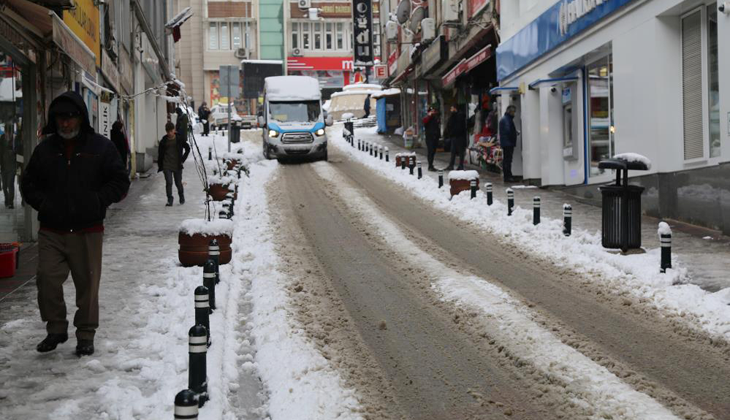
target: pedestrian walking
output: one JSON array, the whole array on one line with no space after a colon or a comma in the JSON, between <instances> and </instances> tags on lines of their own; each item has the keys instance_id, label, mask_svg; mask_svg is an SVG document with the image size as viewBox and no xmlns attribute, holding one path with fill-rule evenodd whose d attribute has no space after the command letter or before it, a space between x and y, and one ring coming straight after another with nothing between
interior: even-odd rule
<instances>
[{"instance_id":1,"label":"pedestrian walking","mask_svg":"<svg viewBox=\"0 0 730 420\"><path fill-rule=\"evenodd\" d=\"M370 116L371 104L371 96L372 95L368 94L364 102L364 111L365 113L363 118L367 118Z\"/></svg>"},{"instance_id":2,"label":"pedestrian walking","mask_svg":"<svg viewBox=\"0 0 730 420\"><path fill-rule=\"evenodd\" d=\"M436 171L436 170L433 164L438 143L441 136L440 129L440 120L439 113L436 106L431 106L428 111L428 114L423 119L423 123L425 127L425 132L427 149L428 171Z\"/></svg>"},{"instance_id":3,"label":"pedestrian walking","mask_svg":"<svg viewBox=\"0 0 730 420\"><path fill-rule=\"evenodd\" d=\"M188 139L188 135L189 119L187 113L182 110L179 106L176 110L177 118L175 126L175 131L178 138L183 142L187 143Z\"/></svg>"},{"instance_id":4,"label":"pedestrian walking","mask_svg":"<svg viewBox=\"0 0 730 420\"><path fill-rule=\"evenodd\" d=\"M203 123L203 131L202 136L209 136L209 122L208 120L210 116L210 110L204 101L198 109L198 115L200 119Z\"/></svg>"},{"instance_id":5,"label":"pedestrian walking","mask_svg":"<svg viewBox=\"0 0 730 420\"><path fill-rule=\"evenodd\" d=\"M514 151L519 133L514 123L514 118L516 111L516 107L513 105L509 105L499 124L499 130L500 144L503 150L503 174L505 182L515 182L512 172L512 163Z\"/></svg>"},{"instance_id":6,"label":"pedestrian walking","mask_svg":"<svg viewBox=\"0 0 730 420\"><path fill-rule=\"evenodd\" d=\"M464 170L464 162L467 139L467 132L466 117L464 113L461 109L463 106L452 105L450 109L451 113L447 122L447 133L451 143L451 153L449 165L444 170L450 171L454 169L455 160L458 155L458 170Z\"/></svg>"},{"instance_id":7,"label":"pedestrian walking","mask_svg":"<svg viewBox=\"0 0 730 420\"><path fill-rule=\"evenodd\" d=\"M123 131L123 123L118 120L112 125L112 129L110 133L111 140L118 152L120 156L122 162L125 169L128 168L128 163L129 149L127 140L125 135Z\"/></svg>"},{"instance_id":8,"label":"pedestrian walking","mask_svg":"<svg viewBox=\"0 0 730 420\"><path fill-rule=\"evenodd\" d=\"M163 172L166 182L167 206L173 206L173 193L172 189L173 179L178 192L180 205L185 203L184 192L182 181L183 162L187 159L191 149L185 137L180 136L176 131L176 127L172 122L168 122L165 127L166 134L160 141L158 149L158 172Z\"/></svg>"},{"instance_id":9,"label":"pedestrian walking","mask_svg":"<svg viewBox=\"0 0 730 420\"><path fill-rule=\"evenodd\" d=\"M76 304L78 308L74 317L77 341L76 352L78 356L94 354L94 337L99 324L99 306L98 299L102 265L103 223L108 206L123 199L128 191L130 182L117 151L109 139L95 132L91 126L86 105L78 93L69 91L55 98L50 105L46 127L42 131L47 136L34 150L22 178L21 192L26 202L38 211L40 226L38 234L38 262L37 277L38 299L42 321L46 322L47 336L37 347L38 352L49 352L68 339L63 284L71 272L76 291Z\"/></svg>"},{"instance_id":10,"label":"pedestrian walking","mask_svg":"<svg viewBox=\"0 0 730 420\"><path fill-rule=\"evenodd\" d=\"M15 185L15 179L17 168L15 145L15 136L12 122L5 125L5 132L0 138L0 172L2 180L2 188L4 196L4 203L6 208L10 209L14 209Z\"/></svg>"}]
</instances>

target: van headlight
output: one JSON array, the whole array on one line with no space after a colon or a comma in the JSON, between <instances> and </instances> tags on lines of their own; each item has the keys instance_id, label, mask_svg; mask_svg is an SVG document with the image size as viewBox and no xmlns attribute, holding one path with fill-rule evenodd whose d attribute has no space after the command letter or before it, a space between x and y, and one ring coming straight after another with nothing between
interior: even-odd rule
<instances>
[{"instance_id":1,"label":"van headlight","mask_svg":"<svg viewBox=\"0 0 730 420\"><path fill-rule=\"evenodd\" d=\"M316 135L320 137L325 135L325 130L322 128L321 128L315 131L315 133Z\"/></svg>"},{"instance_id":2,"label":"van headlight","mask_svg":"<svg viewBox=\"0 0 730 420\"><path fill-rule=\"evenodd\" d=\"M274 130L269 130L268 135L270 138L274 138L278 137L279 133L278 131Z\"/></svg>"}]
</instances>

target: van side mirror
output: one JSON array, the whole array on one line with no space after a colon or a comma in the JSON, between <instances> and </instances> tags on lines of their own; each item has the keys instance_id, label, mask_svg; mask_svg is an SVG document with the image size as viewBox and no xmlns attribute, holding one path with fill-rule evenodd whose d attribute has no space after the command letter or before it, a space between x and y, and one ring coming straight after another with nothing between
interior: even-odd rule
<instances>
[{"instance_id":1,"label":"van side mirror","mask_svg":"<svg viewBox=\"0 0 730 420\"><path fill-rule=\"evenodd\" d=\"M263 116L258 116L257 119L259 127L264 127L265 125L265 121Z\"/></svg>"},{"instance_id":2,"label":"van side mirror","mask_svg":"<svg viewBox=\"0 0 730 420\"><path fill-rule=\"evenodd\" d=\"M332 115L327 115L325 122L326 126L332 126L334 121Z\"/></svg>"}]
</instances>

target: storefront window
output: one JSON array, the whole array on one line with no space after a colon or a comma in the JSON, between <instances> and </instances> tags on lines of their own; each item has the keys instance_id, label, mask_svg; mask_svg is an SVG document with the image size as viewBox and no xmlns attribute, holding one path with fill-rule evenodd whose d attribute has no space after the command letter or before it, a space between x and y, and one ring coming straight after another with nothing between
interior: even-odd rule
<instances>
[{"instance_id":1,"label":"storefront window","mask_svg":"<svg viewBox=\"0 0 730 420\"><path fill-rule=\"evenodd\" d=\"M232 26L232 39L233 49L237 49L242 47L241 30L241 24L239 23L233 23Z\"/></svg>"},{"instance_id":2,"label":"storefront window","mask_svg":"<svg viewBox=\"0 0 730 420\"><path fill-rule=\"evenodd\" d=\"M3 193L4 207L0 207L0 242L14 242L23 236L23 230L25 219L25 214L19 192L18 176L23 156L23 145L21 131L23 110L22 106L23 102L22 79L20 69L16 67L10 55L0 52L0 171L3 175L1 180Z\"/></svg>"},{"instance_id":3,"label":"storefront window","mask_svg":"<svg viewBox=\"0 0 730 420\"><path fill-rule=\"evenodd\" d=\"M721 153L720 112L719 89L718 50L717 15L717 6L713 4L707 7L708 25L708 61L709 93L708 97L709 103L709 127L710 157L719 157Z\"/></svg>"},{"instance_id":4,"label":"storefront window","mask_svg":"<svg viewBox=\"0 0 730 420\"><path fill-rule=\"evenodd\" d=\"M209 24L209 44L208 49L211 50L217 50L218 48L218 27L217 23L214 22Z\"/></svg>"},{"instance_id":5,"label":"storefront window","mask_svg":"<svg viewBox=\"0 0 730 420\"><path fill-rule=\"evenodd\" d=\"M590 176L596 176L605 172L598 168L598 163L602 160L612 157L614 153L614 135L615 131L613 109L613 79L612 56L610 55L590 64L587 69L588 85L588 107Z\"/></svg>"},{"instance_id":6,"label":"storefront window","mask_svg":"<svg viewBox=\"0 0 730 420\"><path fill-rule=\"evenodd\" d=\"M305 49L309 49L311 48L310 39L310 24L307 22L305 22L301 24L302 28L302 47Z\"/></svg>"}]
</instances>

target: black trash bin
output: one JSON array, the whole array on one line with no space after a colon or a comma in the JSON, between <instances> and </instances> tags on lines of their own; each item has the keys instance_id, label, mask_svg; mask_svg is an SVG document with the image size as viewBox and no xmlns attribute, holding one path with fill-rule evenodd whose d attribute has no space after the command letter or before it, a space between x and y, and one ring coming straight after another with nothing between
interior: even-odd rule
<instances>
[{"instance_id":1,"label":"black trash bin","mask_svg":"<svg viewBox=\"0 0 730 420\"><path fill-rule=\"evenodd\" d=\"M644 191L643 187L628 184L628 170L649 170L644 162L630 161L619 159L610 159L599 162L599 169L616 169L616 184L600 187L602 195L602 247L612 249L619 248L624 252L641 247L641 196Z\"/></svg>"},{"instance_id":2,"label":"black trash bin","mask_svg":"<svg viewBox=\"0 0 730 420\"><path fill-rule=\"evenodd\" d=\"M354 136L354 122L348 120L348 121L344 123L345 130L350 133L351 136ZM343 132L343 136L346 140L347 139L347 135L346 132Z\"/></svg>"},{"instance_id":3,"label":"black trash bin","mask_svg":"<svg viewBox=\"0 0 730 420\"><path fill-rule=\"evenodd\" d=\"M231 135L230 140L232 143L236 143L240 142L240 136L241 126L239 121L234 121L231 126L230 137Z\"/></svg>"}]
</instances>

